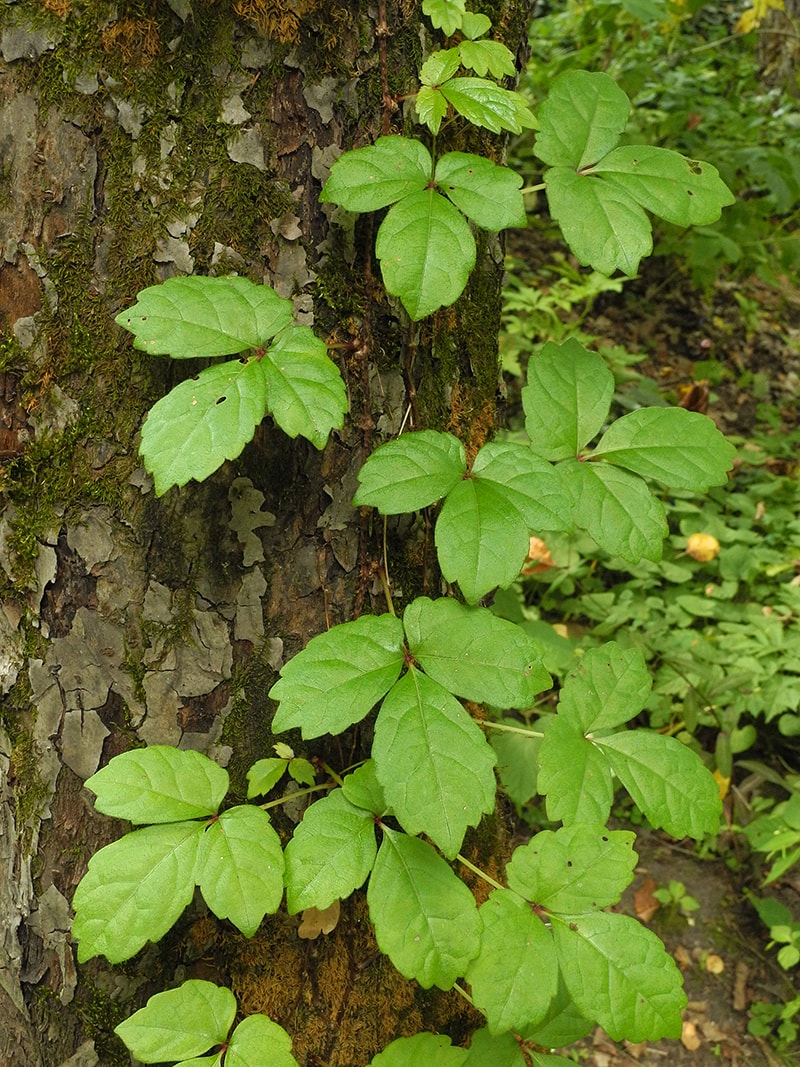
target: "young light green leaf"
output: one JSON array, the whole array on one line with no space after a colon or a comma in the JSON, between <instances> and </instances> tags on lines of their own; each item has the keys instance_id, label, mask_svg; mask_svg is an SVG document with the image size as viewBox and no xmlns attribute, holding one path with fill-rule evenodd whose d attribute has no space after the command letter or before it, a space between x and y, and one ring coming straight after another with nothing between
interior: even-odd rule
<instances>
[{"instance_id":1,"label":"young light green leaf","mask_svg":"<svg viewBox=\"0 0 800 1067\"><path fill-rule=\"evenodd\" d=\"M72 905L76 915L72 935L79 941L78 960L84 962L94 956L103 955L112 963L118 963L135 955L147 941L158 941L172 926L192 899L195 885L195 864L203 827L202 822L180 822L164 825L148 826L130 833L99 850L89 861L88 870L75 891Z\"/></svg>"},{"instance_id":2,"label":"young light green leaf","mask_svg":"<svg viewBox=\"0 0 800 1067\"><path fill-rule=\"evenodd\" d=\"M338 734L365 716L393 685L403 667L403 632L401 622L390 614L379 616L363 616L357 620L339 625L311 639L305 649L283 666L279 681L271 688L269 696L280 703L273 722L273 732L300 727L304 738L316 737L326 733Z\"/></svg>"},{"instance_id":3,"label":"young light green leaf","mask_svg":"<svg viewBox=\"0 0 800 1067\"><path fill-rule=\"evenodd\" d=\"M146 1063L170 1061L192 1057L207 1051L211 1046L224 1043L235 1018L236 1000L231 990L203 980L190 979L177 988L156 994L149 999L146 1005L113 1029L137 1060Z\"/></svg>"},{"instance_id":4,"label":"young light green leaf","mask_svg":"<svg viewBox=\"0 0 800 1067\"><path fill-rule=\"evenodd\" d=\"M633 871L638 857L632 847L636 835L629 831L611 831L601 824L580 823L538 833L527 844L516 849L505 871L509 888L525 899L550 911L575 913L594 911L617 903L633 878Z\"/></svg>"},{"instance_id":5,"label":"young light green leaf","mask_svg":"<svg viewBox=\"0 0 800 1067\"><path fill-rule=\"evenodd\" d=\"M565 167L553 167L545 172L544 181L551 215L558 223L565 240L580 263L609 276L618 268L630 277L636 275L641 258L652 254L652 224L643 209L624 190L598 177L587 176Z\"/></svg>"},{"instance_id":6,"label":"young light green leaf","mask_svg":"<svg viewBox=\"0 0 800 1067\"><path fill-rule=\"evenodd\" d=\"M419 1033L410 1037L400 1038L393 1041L370 1061L371 1067L430 1067L434 1064L438 1067L461 1067L467 1056L467 1050L451 1045L451 1039L445 1035L429 1033Z\"/></svg>"},{"instance_id":7,"label":"young light green leaf","mask_svg":"<svg viewBox=\"0 0 800 1067\"><path fill-rule=\"evenodd\" d=\"M495 720L514 728L514 732L489 728L488 736L497 758L497 771L503 790L513 803L519 808L533 798L538 793L538 755L541 744L541 738L516 732L520 725L518 721L509 719Z\"/></svg>"},{"instance_id":8,"label":"young light green leaf","mask_svg":"<svg viewBox=\"0 0 800 1067\"><path fill-rule=\"evenodd\" d=\"M465 885L431 846L419 839L383 827L384 836L368 886L367 900L379 947L406 978L415 979L426 989L434 985L446 991L462 975L479 950L481 923L474 897Z\"/></svg>"},{"instance_id":9,"label":"young light green leaf","mask_svg":"<svg viewBox=\"0 0 800 1067\"><path fill-rule=\"evenodd\" d=\"M434 87L451 78L459 69L461 62L458 47L444 50L439 50L431 54L420 69L419 79L423 86L430 86Z\"/></svg>"},{"instance_id":10,"label":"young light green leaf","mask_svg":"<svg viewBox=\"0 0 800 1067\"><path fill-rule=\"evenodd\" d=\"M526 429L533 451L548 460L557 461L577 457L582 448L602 429L608 414L615 387L613 374L601 355L586 350L577 340L571 338L561 344L546 342L539 354L528 362L528 385L522 389L522 402L526 417Z\"/></svg>"},{"instance_id":11,"label":"young light green leaf","mask_svg":"<svg viewBox=\"0 0 800 1067\"><path fill-rule=\"evenodd\" d=\"M381 137L372 145L343 153L336 161L319 197L321 203L332 202L352 212L365 212L378 210L425 188L432 176L433 163L429 152L419 140L395 136Z\"/></svg>"},{"instance_id":12,"label":"young light green leaf","mask_svg":"<svg viewBox=\"0 0 800 1067\"><path fill-rule=\"evenodd\" d=\"M457 77L451 79L440 86L440 90L458 113L475 125L483 127L495 133L499 133L504 130L519 134L525 128L536 128L536 121L525 99L518 93L503 88L492 82L482 78Z\"/></svg>"},{"instance_id":13,"label":"young light green leaf","mask_svg":"<svg viewBox=\"0 0 800 1067\"><path fill-rule=\"evenodd\" d=\"M358 474L360 485L353 502L357 506L374 506L383 514L396 514L417 511L434 503L448 494L467 472L466 455L463 444L453 435L430 430L424 430L405 434L380 446L368 459Z\"/></svg>"},{"instance_id":14,"label":"young light green leaf","mask_svg":"<svg viewBox=\"0 0 800 1067\"><path fill-rule=\"evenodd\" d=\"M724 438L711 419L702 414L677 407L666 408L654 407L635 410L612 423L597 445L593 454L642 476L660 481L672 488L686 489L700 493L712 486L725 484L736 453L734 446Z\"/></svg>"},{"instance_id":15,"label":"young light green leaf","mask_svg":"<svg viewBox=\"0 0 800 1067\"><path fill-rule=\"evenodd\" d=\"M425 832L450 859L457 854L468 826L476 825L483 814L493 811L495 802L494 753L480 729L456 700L441 685L412 667L386 697L377 717L372 751L377 775L389 804L404 829L411 834Z\"/></svg>"},{"instance_id":16,"label":"young light green leaf","mask_svg":"<svg viewBox=\"0 0 800 1067\"><path fill-rule=\"evenodd\" d=\"M577 823L605 823L610 813L613 797L612 779L608 763L599 750L586 740L580 730L559 715L546 719L543 729L544 735L539 752L538 791L546 796L547 816L553 820L562 820L566 826Z\"/></svg>"},{"instance_id":17,"label":"young light green leaf","mask_svg":"<svg viewBox=\"0 0 800 1067\"><path fill-rule=\"evenodd\" d=\"M609 464L582 462L567 460L559 468L572 495L574 506L574 520L576 525L588 531L600 547L611 555L635 563L644 558L656 562L661 558L664 538L668 531L664 508L660 501L651 493L642 478Z\"/></svg>"},{"instance_id":18,"label":"young light green leaf","mask_svg":"<svg viewBox=\"0 0 800 1067\"><path fill-rule=\"evenodd\" d=\"M506 441L492 441L483 446L477 454L472 467L472 476L481 482L499 487L503 496L520 514L529 531L570 531L572 527L572 508L571 499L563 484L560 472L525 445Z\"/></svg>"},{"instance_id":19,"label":"young light green leaf","mask_svg":"<svg viewBox=\"0 0 800 1067\"><path fill-rule=\"evenodd\" d=\"M331 794L316 801L308 808L286 847L286 872L287 906L290 915L314 906L322 912L337 899L344 899L363 884L374 864L377 849L373 814L350 803L341 790L334 790Z\"/></svg>"},{"instance_id":20,"label":"young light green leaf","mask_svg":"<svg viewBox=\"0 0 800 1067\"><path fill-rule=\"evenodd\" d=\"M294 326L281 332L264 355L262 362L264 378L266 382L268 408L278 426L290 437L305 436L317 449L322 449L327 442L331 430L341 428L348 405L345 387L338 369L328 357L326 346L308 327Z\"/></svg>"},{"instance_id":21,"label":"young light green leaf","mask_svg":"<svg viewBox=\"0 0 800 1067\"><path fill-rule=\"evenodd\" d=\"M316 773L313 765L310 761L303 758L293 758L288 765L288 771L291 778L300 785L313 786L316 781Z\"/></svg>"},{"instance_id":22,"label":"young light green leaf","mask_svg":"<svg viewBox=\"0 0 800 1067\"><path fill-rule=\"evenodd\" d=\"M465 11L462 17L460 29L464 37L471 41L473 41L485 35L491 27L491 21L485 14Z\"/></svg>"},{"instance_id":23,"label":"young light green leaf","mask_svg":"<svg viewBox=\"0 0 800 1067\"><path fill-rule=\"evenodd\" d=\"M681 1012L687 1002L678 968L658 937L630 917L606 912L553 918L553 931L560 967L568 990L580 1012L599 1023L614 1041L656 1041L663 1037L678 1038L681 1033Z\"/></svg>"},{"instance_id":24,"label":"young light green leaf","mask_svg":"<svg viewBox=\"0 0 800 1067\"><path fill-rule=\"evenodd\" d=\"M546 98L538 109L539 130L534 147L535 154L546 164L580 170L594 165L615 146L626 126L631 105L625 93L620 89L609 75L578 70L565 72L554 80Z\"/></svg>"},{"instance_id":25,"label":"young light green leaf","mask_svg":"<svg viewBox=\"0 0 800 1067\"><path fill-rule=\"evenodd\" d=\"M387 292L400 298L411 319L416 321L456 301L463 291L476 262L476 245L469 226L463 215L447 200L431 187L407 196L389 210L378 231L374 250L381 263L382 275Z\"/></svg>"},{"instance_id":26,"label":"young light green leaf","mask_svg":"<svg viewBox=\"0 0 800 1067\"><path fill-rule=\"evenodd\" d=\"M135 335L134 347L152 354L168 354L173 358L203 358L237 354L247 349L260 347L292 321L292 305L288 299L281 298L271 289L236 276L218 278L191 276L170 278L162 284L144 289L138 295L134 307L117 315L115 322Z\"/></svg>"},{"instance_id":27,"label":"young light green leaf","mask_svg":"<svg viewBox=\"0 0 800 1067\"><path fill-rule=\"evenodd\" d=\"M202 837L197 856L196 879L205 900L212 912L222 919L229 919L247 938L254 935L266 914L276 912L283 896L284 858L280 840L265 811L253 805L239 805L225 811L207 827Z\"/></svg>"},{"instance_id":28,"label":"young light green leaf","mask_svg":"<svg viewBox=\"0 0 800 1067\"><path fill-rule=\"evenodd\" d=\"M434 135L438 134L442 120L446 117L449 105L439 89L432 86L422 85L414 98L414 104L420 123L428 127Z\"/></svg>"},{"instance_id":29,"label":"young light green leaf","mask_svg":"<svg viewBox=\"0 0 800 1067\"><path fill-rule=\"evenodd\" d=\"M461 27L465 11L465 0L423 0L422 8L423 12L430 20L434 28L441 29L446 36L451 36Z\"/></svg>"},{"instance_id":30,"label":"young light green leaf","mask_svg":"<svg viewBox=\"0 0 800 1067\"><path fill-rule=\"evenodd\" d=\"M674 738L642 730L620 732L594 741L607 758L613 770L653 827L665 829L671 836L678 838L688 836L700 840L704 835L717 833L722 809L718 785L697 755Z\"/></svg>"},{"instance_id":31,"label":"young light green leaf","mask_svg":"<svg viewBox=\"0 0 800 1067\"><path fill-rule=\"evenodd\" d=\"M248 799L264 795L270 792L287 770L288 760L276 757L258 760L251 766L246 775L248 782Z\"/></svg>"},{"instance_id":32,"label":"young light green leaf","mask_svg":"<svg viewBox=\"0 0 800 1067\"><path fill-rule=\"evenodd\" d=\"M386 814L388 808L383 791L376 774L374 760L369 759L360 767L345 777L342 784L342 791L344 795L353 805L379 816Z\"/></svg>"},{"instance_id":33,"label":"young light green leaf","mask_svg":"<svg viewBox=\"0 0 800 1067\"><path fill-rule=\"evenodd\" d=\"M524 227L526 223L526 212L521 189L523 177L507 167L498 165L483 157L461 152L450 152L441 157L436 165L435 180L440 190L469 218L478 226L491 231L497 231L511 227Z\"/></svg>"},{"instance_id":34,"label":"young light green leaf","mask_svg":"<svg viewBox=\"0 0 800 1067\"><path fill-rule=\"evenodd\" d=\"M234 360L206 368L196 376L181 383L151 408L142 427L140 451L146 467L154 476L156 495L161 496L173 485L183 486L191 479L202 480L209 476L227 459L236 458L253 436L256 426L263 420L267 405L266 383L262 361L252 358L247 360Z\"/></svg>"},{"instance_id":35,"label":"young light green leaf","mask_svg":"<svg viewBox=\"0 0 800 1067\"><path fill-rule=\"evenodd\" d=\"M96 795L95 808L106 815L128 820L135 824L176 822L215 814L229 789L229 777L227 771L201 753L162 745L155 745L142 749L135 749L115 756L108 765L86 780L85 785Z\"/></svg>"},{"instance_id":36,"label":"young light green leaf","mask_svg":"<svg viewBox=\"0 0 800 1067\"><path fill-rule=\"evenodd\" d=\"M715 168L707 163L688 159L673 151L657 147L637 145L619 147L610 152L595 166L594 173L603 175L616 184L648 211L678 226L707 225L718 220L724 207L734 203L735 199Z\"/></svg>"},{"instance_id":37,"label":"young light green leaf","mask_svg":"<svg viewBox=\"0 0 800 1067\"><path fill-rule=\"evenodd\" d=\"M582 733L615 727L629 720L644 707L652 686L652 680L642 653L638 648L624 649L614 641L601 646L587 650L576 667L569 674L563 684L559 696L558 714L572 724Z\"/></svg>"},{"instance_id":38,"label":"young light green leaf","mask_svg":"<svg viewBox=\"0 0 800 1067\"><path fill-rule=\"evenodd\" d=\"M429 676L456 695L478 703L487 703L500 708L524 708L530 706L538 693L551 687L552 680L542 665L538 647L521 628L494 615L488 609L467 607L450 598L441 598L434 601L420 596L405 609L403 623L410 652Z\"/></svg>"},{"instance_id":39,"label":"young light green leaf","mask_svg":"<svg viewBox=\"0 0 800 1067\"><path fill-rule=\"evenodd\" d=\"M299 1067L291 1052L292 1039L283 1028L263 1014L253 1014L242 1020L232 1033L225 1055L225 1067L263 1067L268 1063L270 1067Z\"/></svg>"},{"instance_id":40,"label":"young light green leaf","mask_svg":"<svg viewBox=\"0 0 800 1067\"><path fill-rule=\"evenodd\" d=\"M488 71L494 78L499 79L506 76L513 77L516 72L514 57L510 50L500 42L477 40L466 40L457 48L462 63L465 68L473 70L480 78L484 78Z\"/></svg>"},{"instance_id":41,"label":"young light green leaf","mask_svg":"<svg viewBox=\"0 0 800 1067\"><path fill-rule=\"evenodd\" d=\"M558 986L558 968L552 936L542 919L516 894L503 889L493 891L479 911L483 926L480 951L469 965L465 976L471 987L473 1002L486 1015L490 1033L496 1035L509 1030L518 1031L529 1025L539 1024L545 1017Z\"/></svg>"}]
</instances>

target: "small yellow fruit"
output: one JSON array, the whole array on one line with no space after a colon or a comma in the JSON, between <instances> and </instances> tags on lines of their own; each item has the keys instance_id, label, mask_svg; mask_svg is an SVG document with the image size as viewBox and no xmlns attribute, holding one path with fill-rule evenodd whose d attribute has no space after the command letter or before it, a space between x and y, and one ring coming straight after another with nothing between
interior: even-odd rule
<instances>
[{"instance_id":1,"label":"small yellow fruit","mask_svg":"<svg viewBox=\"0 0 800 1067\"><path fill-rule=\"evenodd\" d=\"M719 554L720 548L719 542L713 535L701 533L694 533L688 539L686 553L697 561L703 562L707 562L713 559Z\"/></svg>"}]
</instances>

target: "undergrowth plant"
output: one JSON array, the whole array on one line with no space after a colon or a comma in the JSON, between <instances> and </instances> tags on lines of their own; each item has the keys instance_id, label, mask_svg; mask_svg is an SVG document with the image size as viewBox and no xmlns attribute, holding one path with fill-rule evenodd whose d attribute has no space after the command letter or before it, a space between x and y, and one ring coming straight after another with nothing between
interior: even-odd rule
<instances>
[{"instance_id":1,"label":"undergrowth plant","mask_svg":"<svg viewBox=\"0 0 800 1067\"><path fill-rule=\"evenodd\" d=\"M652 682L641 651L610 642L589 650L563 681L557 703L532 731L520 716L552 685L538 640L479 601L516 580L534 534L587 529L609 550L632 561L659 559L668 524L652 482L698 493L724 483L735 452L707 418L681 409L643 408L608 423L614 378L601 357L569 339L532 361L524 394L527 440L488 442L469 460L461 440L425 429L382 444L364 464L355 503L389 516L438 505L434 542L450 596L413 599L399 614L387 583L387 612L333 626L287 663L273 689L275 733L296 729L306 739L338 734L372 715L375 735L369 758L354 767L326 768L326 780L312 784L312 766L283 744L250 768L249 803L225 808L228 773L202 754L157 745L120 754L87 781L98 810L138 827L94 855L73 899L79 961L100 955L118 964L167 933L198 888L210 910L249 937L285 900L289 913L326 908L364 886L377 944L401 974L427 988L458 989L487 1019L466 1050L433 1033L400 1038L372 1060L377 1066L563 1064L550 1050L566 1046L599 1022L613 1039L637 1041L680 1036L684 995L679 971L657 936L629 917L609 911L631 881L636 860L633 833L607 828L616 780L654 824L679 837L716 833L721 807L718 785L692 750L674 738L628 725L648 702ZM414 321L456 301L476 260L472 225L495 231L525 221L520 176L480 155L437 151L437 133L451 111L493 132L532 129L536 121L523 98L492 81L514 70L509 50L485 38L489 19L466 12L463 0L423 0L433 25L461 40L425 60L415 106L425 138L389 136L339 157L321 198L353 212L387 209L374 247L386 286ZM144 427L141 452L160 492L206 474L242 448L267 410L291 436L301 432L319 447L344 415L344 392L320 341L290 322L289 308L269 290L235 279L181 279L147 291L119 319L145 350L177 357L250 353L202 372L153 408ZM570 73L557 80L540 110L534 151L548 167L544 184L577 258L604 271L633 271L651 248L649 211L685 224L714 219L731 197L712 167L656 148L616 148L631 106L604 74ZM234 995L209 982L193 980L158 994L115 1031L142 1062L179 1061L183 1067L294 1065L290 1034L261 1014L236 1022ZM479 870L463 853L465 835L497 804L495 734L535 742L537 785L553 824L515 850L500 881ZM285 846L270 822L271 794L286 771L315 799ZM461 875L466 871L487 881L492 890L481 908Z\"/></svg>"}]
</instances>

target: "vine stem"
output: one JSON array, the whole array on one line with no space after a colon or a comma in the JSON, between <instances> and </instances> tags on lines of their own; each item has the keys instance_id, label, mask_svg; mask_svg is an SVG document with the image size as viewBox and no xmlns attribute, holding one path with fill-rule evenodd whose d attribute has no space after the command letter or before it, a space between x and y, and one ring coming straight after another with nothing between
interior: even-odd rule
<instances>
[{"instance_id":1,"label":"vine stem","mask_svg":"<svg viewBox=\"0 0 800 1067\"><path fill-rule=\"evenodd\" d=\"M467 993L465 989L456 982L453 984L452 988L459 993L464 1000L472 1006L474 1007L474 1002L471 996Z\"/></svg>"},{"instance_id":2,"label":"vine stem","mask_svg":"<svg viewBox=\"0 0 800 1067\"><path fill-rule=\"evenodd\" d=\"M291 801L300 797L331 788L329 783L325 783L297 791L275 800L264 803L258 806L265 811L269 809Z\"/></svg>"},{"instance_id":3,"label":"vine stem","mask_svg":"<svg viewBox=\"0 0 800 1067\"><path fill-rule=\"evenodd\" d=\"M341 787L343 783L342 777L325 762L323 760L320 765L325 772L329 774L331 778L335 781L337 785Z\"/></svg>"},{"instance_id":4,"label":"vine stem","mask_svg":"<svg viewBox=\"0 0 800 1067\"><path fill-rule=\"evenodd\" d=\"M535 192L540 191L546 188L545 182L540 184L529 186L523 187L520 191L523 195Z\"/></svg>"},{"instance_id":5,"label":"vine stem","mask_svg":"<svg viewBox=\"0 0 800 1067\"><path fill-rule=\"evenodd\" d=\"M498 723L486 720L482 724L483 726L508 732L520 734L529 737L533 737L544 738L543 732L531 730L526 728L513 726L502 723Z\"/></svg>"},{"instance_id":6,"label":"vine stem","mask_svg":"<svg viewBox=\"0 0 800 1067\"><path fill-rule=\"evenodd\" d=\"M504 887L490 876L473 864L461 854L459 853L456 857L460 862L496 889L504 889Z\"/></svg>"}]
</instances>

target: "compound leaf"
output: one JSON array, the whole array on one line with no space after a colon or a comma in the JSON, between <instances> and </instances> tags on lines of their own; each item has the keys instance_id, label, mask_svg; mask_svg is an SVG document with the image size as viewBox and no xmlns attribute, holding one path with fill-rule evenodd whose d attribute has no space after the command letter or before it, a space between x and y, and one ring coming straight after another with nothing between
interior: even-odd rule
<instances>
[{"instance_id":1,"label":"compound leaf","mask_svg":"<svg viewBox=\"0 0 800 1067\"><path fill-rule=\"evenodd\" d=\"M656 1041L663 1037L678 1038L681 1033L681 1012L687 1002L678 968L658 937L630 917L605 911L560 918L553 917L553 932L561 971L568 990L579 1011L600 1024L614 1041Z\"/></svg>"},{"instance_id":2,"label":"compound leaf","mask_svg":"<svg viewBox=\"0 0 800 1067\"><path fill-rule=\"evenodd\" d=\"M352 212L366 212L378 210L424 188L431 179L433 166L430 154L419 140L390 135L381 137L372 145L345 152L336 161L319 197L321 203L332 202Z\"/></svg>"},{"instance_id":3,"label":"compound leaf","mask_svg":"<svg viewBox=\"0 0 800 1067\"><path fill-rule=\"evenodd\" d=\"M464 67L472 70L482 78L488 73L498 79L507 76L513 77L516 72L513 55L509 49L500 42L479 40L466 40L458 46L459 56Z\"/></svg>"},{"instance_id":4,"label":"compound leaf","mask_svg":"<svg viewBox=\"0 0 800 1067\"><path fill-rule=\"evenodd\" d=\"M462 214L433 188L424 188L405 197L389 210L378 231L375 248L387 292L399 297L412 320L418 320L456 301L463 291L476 260L476 245L468 223Z\"/></svg>"},{"instance_id":5,"label":"compound leaf","mask_svg":"<svg viewBox=\"0 0 800 1067\"><path fill-rule=\"evenodd\" d=\"M342 427L348 405L345 387L338 369L328 357L326 346L307 326L293 326L281 332L263 356L262 365L266 386L268 408L278 426L290 437L305 436L318 450L324 447L332 429Z\"/></svg>"},{"instance_id":6,"label":"compound leaf","mask_svg":"<svg viewBox=\"0 0 800 1067\"><path fill-rule=\"evenodd\" d=\"M476 40L488 32L491 27L491 21L485 14L465 11L462 20L460 28L464 37L471 41Z\"/></svg>"},{"instance_id":7,"label":"compound leaf","mask_svg":"<svg viewBox=\"0 0 800 1067\"><path fill-rule=\"evenodd\" d=\"M547 342L528 365L527 386L522 389L522 402L526 417L526 429L534 452L548 460L557 461L577 457L582 448L602 429L608 414L615 387L613 374L601 355L586 350L577 340L571 338L561 344Z\"/></svg>"},{"instance_id":8,"label":"compound leaf","mask_svg":"<svg viewBox=\"0 0 800 1067\"><path fill-rule=\"evenodd\" d=\"M401 622L390 614L379 616L363 616L357 620L339 625L311 639L305 649L283 666L280 677L268 694L280 704L273 721L273 732L300 727L304 738L316 737L326 733L336 734L363 718L393 685L403 667L403 632Z\"/></svg>"},{"instance_id":9,"label":"compound leaf","mask_svg":"<svg viewBox=\"0 0 800 1067\"><path fill-rule=\"evenodd\" d=\"M539 751L539 771L537 789L545 796L548 818L555 820L561 820L567 825L578 823L605 823L610 812L613 799L612 779L607 760L583 735L574 725L558 714L545 721L543 729L544 736Z\"/></svg>"},{"instance_id":10,"label":"compound leaf","mask_svg":"<svg viewBox=\"0 0 800 1067\"><path fill-rule=\"evenodd\" d=\"M248 782L248 799L268 794L283 776L288 766L288 760L278 757L260 759L251 766L246 775Z\"/></svg>"},{"instance_id":11,"label":"compound leaf","mask_svg":"<svg viewBox=\"0 0 800 1067\"><path fill-rule=\"evenodd\" d=\"M640 408L613 422L598 443L593 454L642 476L660 481L672 488L680 488L700 493L712 486L725 484L736 453L734 446L724 438L711 419L702 414L676 407L666 408Z\"/></svg>"},{"instance_id":12,"label":"compound leaf","mask_svg":"<svg viewBox=\"0 0 800 1067\"><path fill-rule=\"evenodd\" d=\"M239 805L225 811L205 829L198 851L196 879L206 903L217 917L230 920L246 937L253 937L266 913L276 913L283 895L284 858L280 840L265 811L255 805Z\"/></svg>"},{"instance_id":13,"label":"compound leaf","mask_svg":"<svg viewBox=\"0 0 800 1067\"><path fill-rule=\"evenodd\" d=\"M486 128L495 133L505 130L515 133L521 133L523 128L535 128L537 122L521 94L503 88L492 82L482 78L457 77L451 79L440 86L440 91L458 112L472 124Z\"/></svg>"},{"instance_id":14,"label":"compound leaf","mask_svg":"<svg viewBox=\"0 0 800 1067\"><path fill-rule=\"evenodd\" d=\"M116 1027L114 1031L122 1040L136 1059L146 1063L170 1061L196 1056L207 1051L211 1046L225 1043L236 1014L236 1000L231 990L207 981L192 979L183 983L180 987L162 992L150 997L146 1005Z\"/></svg>"},{"instance_id":15,"label":"compound leaf","mask_svg":"<svg viewBox=\"0 0 800 1067\"><path fill-rule=\"evenodd\" d=\"M130 833L99 850L89 861L87 873L76 888L72 906L76 914L72 935L79 941L78 959L81 963L96 955L103 955L112 963L118 963L135 955L147 941L158 941L170 929L192 898L195 886L195 864L203 827L202 822L181 822L164 825L148 826Z\"/></svg>"},{"instance_id":16,"label":"compound leaf","mask_svg":"<svg viewBox=\"0 0 800 1067\"><path fill-rule=\"evenodd\" d=\"M396 514L421 510L447 495L467 472L466 455L463 444L453 435L430 430L405 434L380 446L368 459L358 474L360 485L354 499L355 506L374 506L383 514Z\"/></svg>"},{"instance_id":17,"label":"compound leaf","mask_svg":"<svg viewBox=\"0 0 800 1067\"><path fill-rule=\"evenodd\" d=\"M419 79L423 86L437 86L451 78L458 70L461 65L461 61L458 47L433 52L420 69Z\"/></svg>"},{"instance_id":18,"label":"compound leaf","mask_svg":"<svg viewBox=\"0 0 800 1067\"><path fill-rule=\"evenodd\" d=\"M642 653L638 648L624 649L614 641L601 646L587 650L576 667L568 675L560 690L558 713L583 733L615 727L629 720L644 707L652 686L652 680Z\"/></svg>"},{"instance_id":19,"label":"compound leaf","mask_svg":"<svg viewBox=\"0 0 800 1067\"><path fill-rule=\"evenodd\" d=\"M461 27L465 12L465 0L423 0L422 9L424 13L430 20L434 28L442 30L445 36L451 36Z\"/></svg>"},{"instance_id":20,"label":"compound leaf","mask_svg":"<svg viewBox=\"0 0 800 1067\"><path fill-rule=\"evenodd\" d=\"M526 211L521 191L522 177L507 167L498 165L483 157L461 152L450 152L441 157L436 166L435 180L441 191L469 218L478 226L491 231L497 231L511 227L524 227L526 223Z\"/></svg>"},{"instance_id":21,"label":"compound leaf","mask_svg":"<svg viewBox=\"0 0 800 1067\"><path fill-rule=\"evenodd\" d=\"M451 1045L451 1039L445 1035L429 1033L419 1033L410 1037L400 1038L393 1041L370 1061L371 1067L430 1067L434 1064L438 1067L461 1067L467 1056L467 1050Z\"/></svg>"},{"instance_id":22,"label":"compound leaf","mask_svg":"<svg viewBox=\"0 0 800 1067\"><path fill-rule=\"evenodd\" d=\"M174 388L151 408L142 427L140 451L147 469L153 474L156 494L163 495L172 485L183 486L192 478L201 481L210 475L227 459L236 458L251 439L267 408L266 382L262 360L252 358L245 360L234 360L209 367Z\"/></svg>"},{"instance_id":23,"label":"compound leaf","mask_svg":"<svg viewBox=\"0 0 800 1067\"><path fill-rule=\"evenodd\" d=\"M228 791L229 779L228 772L202 753L163 745L154 745L145 748L132 750L116 756L106 766L86 780L85 785L96 795L95 808L106 815L127 820L135 824L151 824L175 822L214 814Z\"/></svg>"},{"instance_id":24,"label":"compound leaf","mask_svg":"<svg viewBox=\"0 0 800 1067\"><path fill-rule=\"evenodd\" d=\"M521 628L494 615L488 609L467 607L450 598L441 598L434 601L420 596L405 609L403 622L410 651L429 676L456 695L478 703L487 703L500 708L525 708L532 704L536 695L551 686L552 680L542 665L538 646Z\"/></svg>"},{"instance_id":25,"label":"compound leaf","mask_svg":"<svg viewBox=\"0 0 800 1067\"><path fill-rule=\"evenodd\" d=\"M153 354L168 354L173 358L204 358L237 354L247 349L260 347L292 321L292 305L288 299L281 298L270 288L236 276L214 278L198 276L169 278L164 283L141 290L134 306L116 316L116 323L135 335L134 347Z\"/></svg>"},{"instance_id":26,"label":"compound leaf","mask_svg":"<svg viewBox=\"0 0 800 1067\"><path fill-rule=\"evenodd\" d=\"M379 947L406 978L415 979L426 989L434 985L446 991L463 974L479 949L481 924L475 900L470 891L432 847L418 838L399 833L383 826L384 836L368 886L367 900Z\"/></svg>"},{"instance_id":27,"label":"compound leaf","mask_svg":"<svg viewBox=\"0 0 800 1067\"><path fill-rule=\"evenodd\" d=\"M630 110L630 103L626 95L608 74L582 71L569 71L560 75L554 80L546 98L538 109L539 130L533 150L543 162L554 167L567 167L578 170L594 165L614 147L625 128Z\"/></svg>"},{"instance_id":28,"label":"compound leaf","mask_svg":"<svg viewBox=\"0 0 800 1067\"><path fill-rule=\"evenodd\" d=\"M336 900L345 898L363 884L374 864L377 849L373 814L350 803L341 790L334 790L331 794L313 803L307 810L286 847L287 910L291 915L310 907L323 911Z\"/></svg>"},{"instance_id":29,"label":"compound leaf","mask_svg":"<svg viewBox=\"0 0 800 1067\"><path fill-rule=\"evenodd\" d=\"M403 827L410 834L425 832L450 859L457 854L468 826L475 826L483 814L494 810L496 784L493 771L495 756L483 733L459 703L441 685L413 668L394 686L384 701L377 718L372 752L378 778L383 787L387 802Z\"/></svg>"},{"instance_id":30,"label":"compound leaf","mask_svg":"<svg viewBox=\"0 0 800 1067\"><path fill-rule=\"evenodd\" d=\"M476 456L472 469L472 476L480 482L499 487L504 499L519 512L529 531L563 531L572 529L571 500L563 484L559 471L525 445L513 442L493 441L483 446Z\"/></svg>"},{"instance_id":31,"label":"compound leaf","mask_svg":"<svg viewBox=\"0 0 800 1067\"><path fill-rule=\"evenodd\" d=\"M291 1052L291 1037L282 1027L262 1014L253 1014L242 1020L232 1033L225 1055L225 1067L263 1067L266 1063L271 1067L299 1067Z\"/></svg>"}]
</instances>

